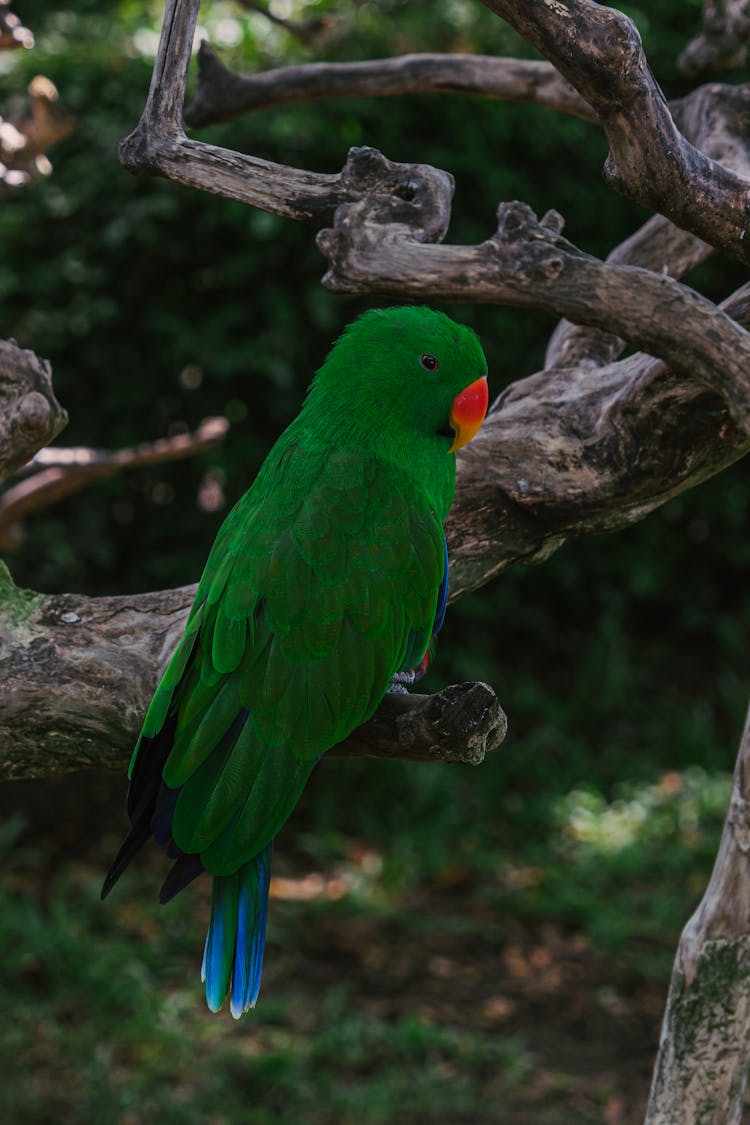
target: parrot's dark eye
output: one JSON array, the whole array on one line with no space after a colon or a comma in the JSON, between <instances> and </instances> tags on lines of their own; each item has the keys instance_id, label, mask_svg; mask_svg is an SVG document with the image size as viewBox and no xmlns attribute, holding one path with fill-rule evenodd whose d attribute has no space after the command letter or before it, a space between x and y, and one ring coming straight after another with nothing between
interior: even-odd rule
<instances>
[{"instance_id":1,"label":"parrot's dark eye","mask_svg":"<svg viewBox=\"0 0 750 1125\"><path fill-rule=\"evenodd\" d=\"M434 355L427 353L420 356L420 362L423 368L428 371L433 372L437 370L439 366L438 360Z\"/></svg>"}]
</instances>

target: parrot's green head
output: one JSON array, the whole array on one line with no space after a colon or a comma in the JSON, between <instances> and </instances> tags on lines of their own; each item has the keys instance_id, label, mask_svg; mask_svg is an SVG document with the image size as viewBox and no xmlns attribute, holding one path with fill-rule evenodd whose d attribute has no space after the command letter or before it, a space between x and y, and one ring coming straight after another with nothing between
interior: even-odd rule
<instances>
[{"instance_id":1,"label":"parrot's green head","mask_svg":"<svg viewBox=\"0 0 750 1125\"><path fill-rule=\"evenodd\" d=\"M437 439L445 452L454 452L473 438L482 424L488 406L487 362L475 332L428 307L400 307L369 311L351 324L337 341L315 379L311 393L317 405L343 426L347 417L353 432L381 434L384 440L399 442L407 448L424 439Z\"/></svg>"}]
</instances>

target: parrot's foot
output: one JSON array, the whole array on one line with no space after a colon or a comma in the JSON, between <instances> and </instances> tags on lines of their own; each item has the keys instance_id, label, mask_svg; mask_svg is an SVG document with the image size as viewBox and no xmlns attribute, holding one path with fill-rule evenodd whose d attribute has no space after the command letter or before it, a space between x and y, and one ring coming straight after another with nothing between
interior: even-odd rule
<instances>
[{"instance_id":1,"label":"parrot's foot","mask_svg":"<svg viewBox=\"0 0 750 1125\"><path fill-rule=\"evenodd\" d=\"M419 665L415 668L404 671L396 672L392 677L388 690L388 694L403 694L408 693L408 687L420 680L426 674L429 664L429 653L426 653Z\"/></svg>"}]
</instances>

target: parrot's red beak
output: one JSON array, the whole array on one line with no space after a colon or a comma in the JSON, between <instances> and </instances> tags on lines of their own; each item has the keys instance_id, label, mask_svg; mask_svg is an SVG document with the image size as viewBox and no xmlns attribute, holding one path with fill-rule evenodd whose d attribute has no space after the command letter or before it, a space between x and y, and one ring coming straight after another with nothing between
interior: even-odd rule
<instances>
[{"instance_id":1,"label":"parrot's red beak","mask_svg":"<svg viewBox=\"0 0 750 1125\"><path fill-rule=\"evenodd\" d=\"M450 414L450 423L455 434L455 438L449 452L454 452L466 445L477 433L485 417L488 405L488 383L485 375L470 384L454 399Z\"/></svg>"}]
</instances>

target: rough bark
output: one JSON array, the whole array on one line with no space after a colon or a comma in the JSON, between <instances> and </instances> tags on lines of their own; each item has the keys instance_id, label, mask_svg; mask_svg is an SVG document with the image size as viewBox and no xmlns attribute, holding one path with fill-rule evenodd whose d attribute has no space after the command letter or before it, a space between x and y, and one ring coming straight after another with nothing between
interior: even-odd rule
<instances>
[{"instance_id":1,"label":"rough bark","mask_svg":"<svg viewBox=\"0 0 750 1125\"><path fill-rule=\"evenodd\" d=\"M750 718L749 711L733 776L731 797L713 873L701 903L684 928L677 951L645 1125L741 1125L750 1049Z\"/></svg>"}]
</instances>

